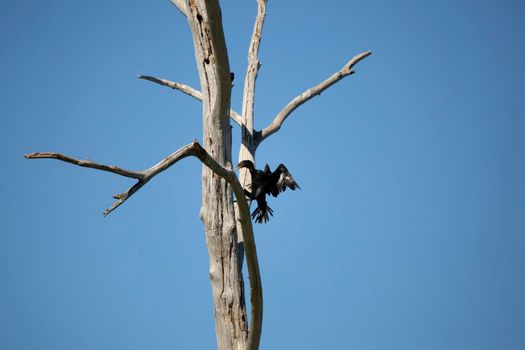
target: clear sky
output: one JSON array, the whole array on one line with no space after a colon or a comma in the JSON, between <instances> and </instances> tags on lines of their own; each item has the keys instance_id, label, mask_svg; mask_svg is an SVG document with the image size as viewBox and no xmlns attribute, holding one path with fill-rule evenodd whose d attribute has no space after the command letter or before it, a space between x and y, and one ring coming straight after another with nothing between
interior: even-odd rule
<instances>
[{"instance_id":1,"label":"clear sky","mask_svg":"<svg viewBox=\"0 0 525 350\"><path fill-rule=\"evenodd\" d=\"M356 73L296 110L278 133L264 143L258 152L258 164L285 162L303 189L269 201L276 214L267 225L255 226L266 303L261 349L525 350L525 5L521 0L368 1L288 1L269 1L260 54L262 65L257 86L256 127L264 127L291 98L340 69L353 55L369 49L375 52L356 68ZM0 350L63 350L214 349L215 339L204 232L198 217L200 205L200 164L191 158L162 174L106 219L101 214L112 202L111 196L128 188L132 182L118 176L48 160L25 161L22 154L37 151L54 151L133 169L145 169L201 134L201 104L178 92L136 79L139 74L151 74L199 87L187 21L168 1L41 1L15 0L0 2L0 140L5 160L1 162L0 279ZM232 106L239 110L247 48L256 12L256 1L221 1L231 66L237 76ZM234 159L238 154L239 129L234 125Z\"/></svg>"}]
</instances>

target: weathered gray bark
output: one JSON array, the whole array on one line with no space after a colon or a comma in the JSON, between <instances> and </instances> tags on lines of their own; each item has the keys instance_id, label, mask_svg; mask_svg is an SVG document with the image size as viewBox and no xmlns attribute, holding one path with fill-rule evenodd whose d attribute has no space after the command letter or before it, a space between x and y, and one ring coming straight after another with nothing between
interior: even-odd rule
<instances>
[{"instance_id":1,"label":"weathered gray bark","mask_svg":"<svg viewBox=\"0 0 525 350\"><path fill-rule=\"evenodd\" d=\"M239 264L240 259L237 247L237 234L235 214L231 192L225 181L203 165L202 178L202 200L201 217L205 228L210 267L209 274L211 285L216 324L216 333L218 349L243 349L248 333L242 274ZM221 12L218 1L204 0L192 0L186 2L187 17L192 33L195 51L196 64L199 72L203 106L203 145L210 155L221 165L231 168L231 129L229 119L231 88L229 64L221 17Z\"/></svg>"}]
</instances>

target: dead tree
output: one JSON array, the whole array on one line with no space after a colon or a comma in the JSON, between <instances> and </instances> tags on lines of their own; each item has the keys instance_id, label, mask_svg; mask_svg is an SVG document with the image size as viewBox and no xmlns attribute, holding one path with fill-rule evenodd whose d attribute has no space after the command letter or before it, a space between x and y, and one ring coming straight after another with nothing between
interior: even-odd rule
<instances>
[{"instance_id":1,"label":"dead tree","mask_svg":"<svg viewBox=\"0 0 525 350\"><path fill-rule=\"evenodd\" d=\"M248 53L248 66L244 81L242 110L240 114L230 108L231 82L229 63L218 0L170 0L187 19L192 33L195 51L195 57L200 80L200 91L184 84L149 76L139 77L180 91L202 101L203 113L203 125L202 146L197 140L187 144L148 169L140 171L128 170L87 160L81 160L53 152L26 154L27 159L50 158L135 179L136 183L126 191L114 196L115 203L103 213L105 217L122 204L157 175L184 158L191 156L198 158L203 163L202 176L202 204L200 216L204 225L210 265L209 274L212 290L218 349L258 349L262 326L262 290L255 243L249 209L241 183L246 187L250 181L248 173L241 170L240 181L232 169L232 137L230 124L232 119L240 128L242 135L239 160L255 160L255 152L261 143L280 129L285 121L295 109L345 77L354 73L353 67L372 53L368 51L358 54L330 77L300 94L292 100L279 112L268 126L260 130L254 129L254 105L255 83L260 66L258 53L266 9L266 0L257 0L258 9ZM248 327L242 272L242 262L245 253L250 284L250 295L251 311ZM237 200L233 200L232 191Z\"/></svg>"}]
</instances>

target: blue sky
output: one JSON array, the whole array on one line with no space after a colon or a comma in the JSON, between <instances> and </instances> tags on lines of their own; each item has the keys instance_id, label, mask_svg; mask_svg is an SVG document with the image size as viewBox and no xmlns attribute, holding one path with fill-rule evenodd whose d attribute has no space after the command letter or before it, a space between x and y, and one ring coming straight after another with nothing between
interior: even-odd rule
<instances>
[{"instance_id":1,"label":"blue sky","mask_svg":"<svg viewBox=\"0 0 525 350\"><path fill-rule=\"evenodd\" d=\"M255 226L264 290L265 310L261 349L525 349L525 126L525 21L525 5L519 1L270 1L260 54L262 65L257 84L256 128L265 127L291 98L335 72L355 54L370 49L375 53L356 68L356 73L296 110L280 131L261 146L256 157L260 164L286 163L303 189L271 200L275 215L268 224ZM54 151L133 169L145 169L201 134L200 103L179 93L135 78L140 74L155 75L199 87L188 23L168 1L13 1L0 3L1 145L7 160L2 162L0 241L0 350L53 349L208 349L216 347L204 234L198 215L200 204L200 164L191 158L159 176L106 219L100 213L112 203L112 195L128 188L132 183L120 177L49 160L27 161L21 155L35 151ZM256 1L231 0L221 3L231 67L237 76L232 106L239 110L247 48L256 12ZM239 129L234 125L234 160L238 153Z\"/></svg>"}]
</instances>

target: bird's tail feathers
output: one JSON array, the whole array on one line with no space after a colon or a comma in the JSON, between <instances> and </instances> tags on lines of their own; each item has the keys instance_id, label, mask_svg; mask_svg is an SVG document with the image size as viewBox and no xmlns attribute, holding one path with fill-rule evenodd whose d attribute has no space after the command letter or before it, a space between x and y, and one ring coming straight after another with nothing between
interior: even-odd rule
<instances>
[{"instance_id":1,"label":"bird's tail feathers","mask_svg":"<svg viewBox=\"0 0 525 350\"><path fill-rule=\"evenodd\" d=\"M255 222L260 224L268 222L270 216L273 216L273 210L267 205L261 208L259 205L256 209L255 209L251 215L251 219L255 219Z\"/></svg>"}]
</instances>

